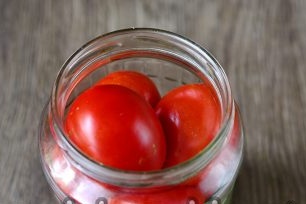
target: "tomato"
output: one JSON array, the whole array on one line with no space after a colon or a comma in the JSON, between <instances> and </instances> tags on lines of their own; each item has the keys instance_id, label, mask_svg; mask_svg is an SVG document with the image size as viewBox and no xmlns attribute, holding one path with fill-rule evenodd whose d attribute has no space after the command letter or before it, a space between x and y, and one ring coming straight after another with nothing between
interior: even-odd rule
<instances>
[{"instance_id":1,"label":"tomato","mask_svg":"<svg viewBox=\"0 0 306 204\"><path fill-rule=\"evenodd\" d=\"M65 123L65 129L70 139L76 147L93 160L108 166L124 170L147 171L160 169L164 163L166 151L165 140L162 128L157 118L153 109L143 98L133 91L122 86L114 85L103 85L99 86L95 86L81 93L73 102L67 113Z\"/></svg>"},{"instance_id":2,"label":"tomato","mask_svg":"<svg viewBox=\"0 0 306 204\"><path fill-rule=\"evenodd\" d=\"M156 106L156 112L163 127L166 138L167 146L167 156L165 164L165 167L169 167L178 164L187 160L194 156L202 150L210 143L219 129L221 120L221 111L217 96L212 87L207 84L192 84L188 85L184 85L172 90L164 96Z\"/></svg>"},{"instance_id":3,"label":"tomato","mask_svg":"<svg viewBox=\"0 0 306 204\"><path fill-rule=\"evenodd\" d=\"M234 119L234 123L231 131L228 136L228 138L223 145L220 151L210 162L206 167L199 172L193 177L185 181L182 185L195 185L199 186L202 190L203 194L207 197L212 196L214 192L215 192L222 186L222 182L233 175L234 169L236 167L235 163L237 159L238 154L237 149L240 141L241 131L240 120L240 116L238 108L236 106L236 110Z\"/></svg>"},{"instance_id":4,"label":"tomato","mask_svg":"<svg viewBox=\"0 0 306 204\"><path fill-rule=\"evenodd\" d=\"M205 199L201 192L199 188L195 187L185 186L181 187L175 187L169 190L167 190L159 192L153 192L146 194L145 193L141 194L137 193L133 194L134 193L124 194L120 194L110 199L110 204L152 204L162 203L171 204L201 204L205 202Z\"/></svg>"},{"instance_id":5,"label":"tomato","mask_svg":"<svg viewBox=\"0 0 306 204\"><path fill-rule=\"evenodd\" d=\"M134 91L145 98L146 101L151 104L152 107L156 107L155 106L161 98L159 93L155 85L151 79L145 75L141 73L134 71L130 71L124 70L126 71L117 71L109 74L105 77L100 80L97 84L114 84L123 86L128 88Z\"/></svg>"}]
</instances>

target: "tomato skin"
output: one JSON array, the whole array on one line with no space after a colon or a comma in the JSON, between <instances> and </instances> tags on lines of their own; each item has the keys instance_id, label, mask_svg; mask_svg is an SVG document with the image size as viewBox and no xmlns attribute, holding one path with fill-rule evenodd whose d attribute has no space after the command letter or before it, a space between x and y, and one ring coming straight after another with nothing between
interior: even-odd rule
<instances>
[{"instance_id":1,"label":"tomato skin","mask_svg":"<svg viewBox=\"0 0 306 204\"><path fill-rule=\"evenodd\" d=\"M128 88L134 91L145 98L146 101L153 107L155 107L158 102L161 98L157 88L151 79L145 75L139 72L133 71L124 70L122 71L117 71L109 74L105 77L98 81L97 85L108 84L114 84L123 86Z\"/></svg>"},{"instance_id":2,"label":"tomato skin","mask_svg":"<svg viewBox=\"0 0 306 204\"><path fill-rule=\"evenodd\" d=\"M147 171L160 169L164 163L166 151L165 140L162 128L152 108L143 98L133 91L122 86L114 85L102 85L100 86L95 86L81 93L74 101L68 111L65 122L65 129L70 139L81 151L94 160L108 166L124 170Z\"/></svg>"},{"instance_id":3,"label":"tomato skin","mask_svg":"<svg viewBox=\"0 0 306 204\"><path fill-rule=\"evenodd\" d=\"M184 85L172 90L164 96L156 106L156 113L163 127L167 143L167 158L164 166L169 167L178 164L187 160L199 153L214 137L220 127L221 117L221 111L217 96L212 87L205 84L190 84L188 85Z\"/></svg>"}]
</instances>

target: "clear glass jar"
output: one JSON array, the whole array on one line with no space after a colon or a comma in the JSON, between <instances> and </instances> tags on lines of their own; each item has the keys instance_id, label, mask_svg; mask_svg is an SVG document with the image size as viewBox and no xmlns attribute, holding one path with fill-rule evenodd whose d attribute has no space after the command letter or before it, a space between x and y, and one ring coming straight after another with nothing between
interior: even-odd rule
<instances>
[{"instance_id":1,"label":"clear glass jar","mask_svg":"<svg viewBox=\"0 0 306 204\"><path fill-rule=\"evenodd\" d=\"M80 203L85 204L104 203L127 203L131 204L148 203L191 204L206 203L228 203L242 159L243 147L243 135L241 122L238 109L232 97L228 80L223 70L216 60L207 51L191 41L179 35L165 31L153 29L127 29L113 32L99 37L87 43L74 53L65 63L59 73L54 85L50 100L43 112L40 126L39 145L43 170L48 181L59 201L63 203ZM129 70L134 70L144 73L154 81L162 95L174 88L184 84L204 82L213 86L218 96L222 112L222 125L212 142L198 154L186 162L175 166L157 171L143 172L122 171L113 169L94 162L77 150L66 135L63 126L65 112L76 96L107 74L120 69Z\"/></svg>"}]
</instances>

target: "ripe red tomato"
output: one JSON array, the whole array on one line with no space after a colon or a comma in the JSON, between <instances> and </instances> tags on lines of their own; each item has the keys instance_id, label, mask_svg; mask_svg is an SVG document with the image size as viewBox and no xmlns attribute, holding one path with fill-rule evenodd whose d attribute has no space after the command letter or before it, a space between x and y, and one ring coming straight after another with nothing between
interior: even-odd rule
<instances>
[{"instance_id":1,"label":"ripe red tomato","mask_svg":"<svg viewBox=\"0 0 306 204\"><path fill-rule=\"evenodd\" d=\"M172 90L164 96L156 106L156 112L162 124L166 138L167 144L167 156L165 164L165 167L176 165L189 159L201 151L214 137L219 128L221 120L221 111L217 96L212 87L206 84L193 84L189 85L185 85Z\"/></svg>"},{"instance_id":2,"label":"ripe red tomato","mask_svg":"<svg viewBox=\"0 0 306 204\"><path fill-rule=\"evenodd\" d=\"M165 139L162 128L152 108L143 98L133 91L122 86L114 85L102 85L100 86L95 86L81 93L73 102L67 114L65 122L65 128L68 135L71 140L81 151L94 160L108 166L124 170L147 171L160 169L164 163L166 151L165 143Z\"/></svg>"},{"instance_id":3,"label":"ripe red tomato","mask_svg":"<svg viewBox=\"0 0 306 204\"><path fill-rule=\"evenodd\" d=\"M134 71L130 71L124 70L126 71L117 71L109 74L105 77L100 80L97 84L99 85L104 84L114 84L124 86L134 91L145 98L146 101L151 104L152 107L156 107L155 106L161 98L159 93L155 85L151 79L145 75L141 73Z\"/></svg>"},{"instance_id":4,"label":"ripe red tomato","mask_svg":"<svg viewBox=\"0 0 306 204\"><path fill-rule=\"evenodd\" d=\"M124 194L120 194L110 199L110 204L155 204L159 203L164 204L162 203L171 204L201 204L205 202L205 200L206 200L201 192L200 188L196 187L184 186L180 186L182 187L175 187L169 190L167 190L159 192L154 192L146 194L145 193L141 194L137 193L133 194L134 193Z\"/></svg>"}]
</instances>

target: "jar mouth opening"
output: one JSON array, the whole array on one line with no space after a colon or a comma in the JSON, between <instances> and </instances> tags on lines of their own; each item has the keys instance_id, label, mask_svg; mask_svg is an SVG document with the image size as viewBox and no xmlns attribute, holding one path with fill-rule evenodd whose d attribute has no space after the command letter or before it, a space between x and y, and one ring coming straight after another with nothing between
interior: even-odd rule
<instances>
[{"instance_id":1,"label":"jar mouth opening","mask_svg":"<svg viewBox=\"0 0 306 204\"><path fill-rule=\"evenodd\" d=\"M168 185L178 183L191 176L190 171L195 173L209 163L215 154L219 152L230 130L233 116L233 103L229 83L223 69L214 57L206 50L187 38L171 32L158 29L146 28L131 28L116 31L102 35L86 43L72 55L64 64L59 72L52 90L50 112L52 119L53 128L58 139L57 141L66 154L68 159L73 163L76 168L99 180L120 186L125 186L138 187ZM67 74L76 83L68 88L73 89L78 82L72 75L80 72L69 73L70 69L77 64L80 59L92 54L89 50L96 49L97 44L104 41L113 42L108 46L120 46L120 42L111 41L110 39L126 35L148 36L153 39L157 37L163 38L165 42L169 40L170 45L174 44L181 49L186 49L189 54L193 54L195 58L205 65L209 64L212 70L206 70L203 67L200 71L205 75L213 73L215 77L213 80L219 84L214 84L220 93L220 104L222 107L222 122L219 130L212 141L199 153L186 161L171 167L158 170L142 172L136 171L128 171L114 168L99 163L91 159L79 150L73 143L65 133L63 125L63 120L64 110L60 107L65 107L69 96L59 94L65 89L59 85L67 83ZM108 50L98 51L102 55L108 52ZM110 62L106 60L105 63ZM91 61L86 63L93 63Z\"/></svg>"}]
</instances>

